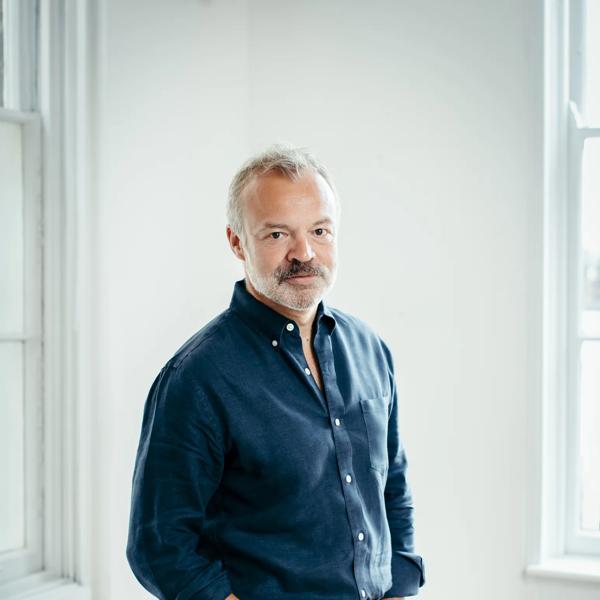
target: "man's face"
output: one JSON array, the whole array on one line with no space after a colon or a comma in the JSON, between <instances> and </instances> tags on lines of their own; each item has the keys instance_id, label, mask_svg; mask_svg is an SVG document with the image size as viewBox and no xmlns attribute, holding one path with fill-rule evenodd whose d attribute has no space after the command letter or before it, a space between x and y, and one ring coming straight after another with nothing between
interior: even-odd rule
<instances>
[{"instance_id":1,"label":"man's face","mask_svg":"<svg viewBox=\"0 0 600 600\"><path fill-rule=\"evenodd\" d=\"M334 283L336 274L337 243L336 234L336 203L332 190L320 175L308 172L294 182L276 172L255 178L244 191L243 204L245 239L242 243L246 275L254 289L272 302L290 309L303 311L315 307Z\"/></svg>"}]
</instances>

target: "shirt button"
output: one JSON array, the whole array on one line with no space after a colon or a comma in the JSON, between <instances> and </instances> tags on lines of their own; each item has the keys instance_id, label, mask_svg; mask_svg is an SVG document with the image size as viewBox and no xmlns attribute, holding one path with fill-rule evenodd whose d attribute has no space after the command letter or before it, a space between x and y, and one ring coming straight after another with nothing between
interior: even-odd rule
<instances>
[{"instance_id":1,"label":"shirt button","mask_svg":"<svg viewBox=\"0 0 600 600\"><path fill-rule=\"evenodd\" d=\"M364 535L363 531L359 532L357 537L359 541L363 541L365 536Z\"/></svg>"},{"instance_id":2,"label":"shirt button","mask_svg":"<svg viewBox=\"0 0 600 600\"><path fill-rule=\"evenodd\" d=\"M334 418L336 419L334 421L335 425L339 427L341 423L339 418Z\"/></svg>"},{"instance_id":3,"label":"shirt button","mask_svg":"<svg viewBox=\"0 0 600 600\"><path fill-rule=\"evenodd\" d=\"M304 370L307 375L311 375L309 374L311 373L309 368L307 366Z\"/></svg>"},{"instance_id":4,"label":"shirt button","mask_svg":"<svg viewBox=\"0 0 600 600\"><path fill-rule=\"evenodd\" d=\"M286 325L286 329L289 331L292 331L294 329L294 325L293 323L289 323Z\"/></svg>"},{"instance_id":5,"label":"shirt button","mask_svg":"<svg viewBox=\"0 0 600 600\"><path fill-rule=\"evenodd\" d=\"M351 475L349 474L347 474L345 478L345 479L347 483L351 483L352 479Z\"/></svg>"},{"instance_id":6,"label":"shirt button","mask_svg":"<svg viewBox=\"0 0 600 600\"><path fill-rule=\"evenodd\" d=\"M273 347L276 347L278 344L277 340L272 340L272 342L271 342Z\"/></svg>"},{"instance_id":7,"label":"shirt button","mask_svg":"<svg viewBox=\"0 0 600 600\"><path fill-rule=\"evenodd\" d=\"M363 589L361 589L360 592L362 598L366 598L366 591Z\"/></svg>"}]
</instances>

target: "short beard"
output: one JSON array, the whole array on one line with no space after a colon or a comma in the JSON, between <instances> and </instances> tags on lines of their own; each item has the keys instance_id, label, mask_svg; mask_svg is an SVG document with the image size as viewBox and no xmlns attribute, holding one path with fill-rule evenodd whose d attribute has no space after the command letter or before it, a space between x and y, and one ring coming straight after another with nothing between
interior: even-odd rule
<instances>
[{"instance_id":1,"label":"short beard","mask_svg":"<svg viewBox=\"0 0 600 600\"><path fill-rule=\"evenodd\" d=\"M336 274L335 270L330 270L322 266L314 266L294 260L288 269L279 267L271 275L263 276L258 276L247 262L246 267L246 273L252 285L259 293L280 305L293 310L304 311L317 306L322 299L333 286ZM300 274L310 274L321 278L325 284L324 288L317 289L310 287L306 289L285 283L286 279Z\"/></svg>"}]
</instances>

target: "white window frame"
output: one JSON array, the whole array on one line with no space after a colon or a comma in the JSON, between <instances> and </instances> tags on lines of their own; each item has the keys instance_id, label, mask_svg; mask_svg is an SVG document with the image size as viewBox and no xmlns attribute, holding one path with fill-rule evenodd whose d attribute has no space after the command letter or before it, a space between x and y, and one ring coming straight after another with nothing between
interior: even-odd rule
<instances>
[{"instance_id":1,"label":"white window frame","mask_svg":"<svg viewBox=\"0 0 600 600\"><path fill-rule=\"evenodd\" d=\"M90 310L93 279L93 210L92 163L95 103L91 102L96 70L95 35L98 9L93 0L39 0L38 69L33 79L23 70L25 83L8 85L6 97L13 107L21 106L21 112L12 111L12 117L40 123L42 164L41 179L43 238L42 278L43 312L43 385L42 416L43 462L38 480L43 488L43 516L41 562L36 573L12 581L0 587L0 597L4 599L39 598L46 600L86 600L90 598L92 520L92 483L94 467L91 435L93 384L91 374L93 327ZM11 13L11 32L19 35L8 40L11 65L27 62L24 48L33 48L23 37L35 0L1 0Z\"/></svg>"},{"instance_id":2,"label":"white window frame","mask_svg":"<svg viewBox=\"0 0 600 600\"><path fill-rule=\"evenodd\" d=\"M577 31L569 13L574 3L568 0L544 0L544 223L541 343L541 361L532 358L532 418L531 438L536 449L531 470L533 485L530 509L531 519L528 576L600 583L600 546L576 533L577 455L579 444L579 403L578 399L579 351L578 313L581 295L580 284L580 174L583 143L586 137L599 136L600 130L584 127L577 111L577 106L578 72L571 60L570 44Z\"/></svg>"}]
</instances>

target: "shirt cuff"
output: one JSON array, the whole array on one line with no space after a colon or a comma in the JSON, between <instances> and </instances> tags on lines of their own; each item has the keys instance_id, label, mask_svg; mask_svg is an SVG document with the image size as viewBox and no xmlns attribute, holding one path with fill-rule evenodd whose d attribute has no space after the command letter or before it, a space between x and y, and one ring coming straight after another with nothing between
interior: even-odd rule
<instances>
[{"instance_id":1,"label":"shirt cuff","mask_svg":"<svg viewBox=\"0 0 600 600\"><path fill-rule=\"evenodd\" d=\"M411 596L417 595L420 587L425 583L424 568L422 558L414 553L395 551L393 554L391 567L392 573L392 586L384 593L384 598Z\"/></svg>"}]
</instances>

